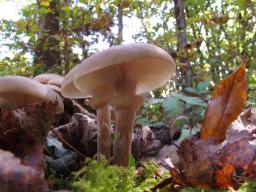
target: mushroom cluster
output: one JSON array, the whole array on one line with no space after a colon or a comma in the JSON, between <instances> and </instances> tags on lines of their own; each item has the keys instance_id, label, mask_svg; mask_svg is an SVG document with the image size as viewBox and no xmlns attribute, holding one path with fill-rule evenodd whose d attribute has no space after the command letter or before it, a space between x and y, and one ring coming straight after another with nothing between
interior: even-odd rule
<instances>
[{"instance_id":1,"label":"mushroom cluster","mask_svg":"<svg viewBox=\"0 0 256 192\"><path fill-rule=\"evenodd\" d=\"M21 160L15 160L18 167L23 169L13 169L11 163L9 167L1 166L1 175L5 175L7 178L11 178L3 185L6 185L10 191L16 191L17 185L22 189L31 183L26 179L37 177L37 181L41 182L37 189L39 191L44 191L45 184L43 178L44 178L44 174L42 162L43 156L43 143L48 130L51 126L55 114L59 114L64 111L64 107L62 99L59 94L43 84L33 79L21 76L5 76L0 78L0 121L0 135L1 149L9 150L17 157ZM2 155L0 160L4 161ZM14 181L13 176L17 176ZM0 180L5 182L6 180Z\"/></svg>"},{"instance_id":2,"label":"mushroom cluster","mask_svg":"<svg viewBox=\"0 0 256 192\"><path fill-rule=\"evenodd\" d=\"M13 110L17 108L20 108L25 106L28 105L36 103L40 104L46 102L52 102L57 104L56 113L58 114L63 112L64 110L63 102L60 96L55 92L51 89L44 85L32 79L26 77L20 76L3 76L5 77L0 77L0 85L4 85L5 86L0 86L0 108L4 109Z\"/></svg>"},{"instance_id":3,"label":"mushroom cluster","mask_svg":"<svg viewBox=\"0 0 256 192\"><path fill-rule=\"evenodd\" d=\"M113 109L116 117L116 124L114 140L114 145L112 163L122 166L128 166L129 158L131 152L132 134L134 127L136 112L143 103L143 99L142 94L161 86L171 78L175 72L175 64L171 56L164 50L154 45L141 43L134 43L132 44L115 46L97 53L86 59L82 63L71 70L64 79L61 86L61 92L64 97L73 98L91 98L91 104L97 109L98 133L98 155L103 154L110 160L111 152L111 142L110 105Z\"/></svg>"}]
</instances>

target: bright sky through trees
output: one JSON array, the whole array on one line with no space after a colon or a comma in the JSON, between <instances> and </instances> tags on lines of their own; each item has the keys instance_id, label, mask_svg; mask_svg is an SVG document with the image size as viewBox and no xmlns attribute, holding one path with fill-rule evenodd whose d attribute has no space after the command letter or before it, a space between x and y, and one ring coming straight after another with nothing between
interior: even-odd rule
<instances>
[{"instance_id":1,"label":"bright sky through trees","mask_svg":"<svg viewBox=\"0 0 256 192\"><path fill-rule=\"evenodd\" d=\"M0 0L0 19L13 20L17 21L16 20L20 19L20 15L19 13L23 7L27 5L31 2L34 2L30 0ZM135 41L132 37L135 33L138 33L138 31L141 26L141 25L140 21L136 18L132 18L124 17L124 31L123 29L124 35L124 43L130 43ZM108 43L104 43L104 39L99 39L100 44L96 44L89 49L94 50L100 50L104 49L108 47ZM8 49L3 47L2 48L2 53L0 57L4 57L9 54L8 53ZM117 33L117 27L115 26L113 31Z\"/></svg>"}]
</instances>

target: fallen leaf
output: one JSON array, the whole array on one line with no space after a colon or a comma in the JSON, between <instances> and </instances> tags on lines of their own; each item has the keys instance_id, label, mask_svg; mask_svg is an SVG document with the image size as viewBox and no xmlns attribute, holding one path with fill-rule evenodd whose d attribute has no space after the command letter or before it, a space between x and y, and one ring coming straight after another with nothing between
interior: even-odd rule
<instances>
[{"instance_id":1,"label":"fallen leaf","mask_svg":"<svg viewBox=\"0 0 256 192\"><path fill-rule=\"evenodd\" d=\"M242 113L229 129L226 139L221 144L216 144L214 138L208 139L206 140L198 139L197 136L192 136L182 141L177 152L180 158L179 162L174 162L174 167L171 171L174 184L180 185L183 181L183 186L192 186L204 188L219 189L227 189L232 188L236 190L244 183L248 181L252 181L256 179L256 140L254 135L256 131L255 116L255 109L250 109Z\"/></svg>"},{"instance_id":2,"label":"fallen leaf","mask_svg":"<svg viewBox=\"0 0 256 192\"><path fill-rule=\"evenodd\" d=\"M45 162L46 161L50 171L54 170L57 174L64 175L68 175L77 168L75 162L76 164L77 155L75 152L65 149L60 141L53 137L48 136L46 139L45 146L47 149L48 154L46 155L45 153L44 158Z\"/></svg>"},{"instance_id":3,"label":"fallen leaf","mask_svg":"<svg viewBox=\"0 0 256 192\"><path fill-rule=\"evenodd\" d=\"M208 139L212 137L216 140L217 144L218 143L222 142L225 138L228 127L237 117L242 111L245 104L247 95L246 94L246 71L245 73L246 60L244 56L242 63L238 69L228 77L220 82L214 91L213 96L207 107L205 114L204 119L202 123L200 133L201 139Z\"/></svg>"},{"instance_id":4,"label":"fallen leaf","mask_svg":"<svg viewBox=\"0 0 256 192\"><path fill-rule=\"evenodd\" d=\"M80 155L82 157L84 156L91 157L96 153L97 147L97 129L96 120L92 119L88 116L80 113L75 113L72 117L69 123L59 126L55 128L51 131L49 132L49 136L52 136L57 138L60 139L62 138L61 142L62 142L65 148L73 150L75 149ZM70 144L69 146L66 144Z\"/></svg>"},{"instance_id":5,"label":"fallen leaf","mask_svg":"<svg viewBox=\"0 0 256 192\"><path fill-rule=\"evenodd\" d=\"M13 153L6 151L0 149L0 178L1 192L12 192L16 191L23 192L42 192L46 191L46 184L44 180L43 174L38 174L38 171L33 168L29 166L24 165L19 158L15 157Z\"/></svg>"},{"instance_id":6,"label":"fallen leaf","mask_svg":"<svg viewBox=\"0 0 256 192\"><path fill-rule=\"evenodd\" d=\"M226 189L228 185L229 186L233 186L233 184L232 175L235 170L233 166L231 164L227 163L228 164L224 164L220 170L219 168L216 172L216 182L219 187L222 188Z\"/></svg>"},{"instance_id":7,"label":"fallen leaf","mask_svg":"<svg viewBox=\"0 0 256 192\"><path fill-rule=\"evenodd\" d=\"M26 165L28 165L34 168L40 172L43 172L42 162L43 154L43 142L48 131L53 121L55 114L56 105L53 103L45 103L40 105L38 104L26 106L22 108L11 111L1 110L0 113L0 148L11 151L13 153Z\"/></svg>"}]
</instances>

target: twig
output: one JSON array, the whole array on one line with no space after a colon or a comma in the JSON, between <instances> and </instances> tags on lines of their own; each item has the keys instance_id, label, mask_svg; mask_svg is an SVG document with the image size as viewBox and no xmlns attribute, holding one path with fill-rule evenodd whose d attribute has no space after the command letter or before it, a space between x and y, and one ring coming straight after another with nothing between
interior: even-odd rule
<instances>
[{"instance_id":1,"label":"twig","mask_svg":"<svg viewBox=\"0 0 256 192\"><path fill-rule=\"evenodd\" d=\"M162 189L166 187L167 186L172 183L172 179L173 178L169 177L167 178L156 185L152 188L150 189L152 192L156 192L158 189Z\"/></svg>"},{"instance_id":2,"label":"twig","mask_svg":"<svg viewBox=\"0 0 256 192\"><path fill-rule=\"evenodd\" d=\"M78 153L81 157L85 159L87 157L85 156L69 143L61 136L60 132L56 129L52 129L52 131L63 143L69 147L74 151Z\"/></svg>"}]
</instances>

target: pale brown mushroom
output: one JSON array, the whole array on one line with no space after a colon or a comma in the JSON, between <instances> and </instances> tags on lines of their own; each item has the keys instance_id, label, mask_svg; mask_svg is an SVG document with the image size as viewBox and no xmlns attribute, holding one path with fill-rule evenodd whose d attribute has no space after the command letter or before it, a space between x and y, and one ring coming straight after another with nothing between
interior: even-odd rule
<instances>
[{"instance_id":1,"label":"pale brown mushroom","mask_svg":"<svg viewBox=\"0 0 256 192\"><path fill-rule=\"evenodd\" d=\"M43 84L46 86L59 94L61 93L61 87L56 85L50 84Z\"/></svg>"},{"instance_id":2,"label":"pale brown mushroom","mask_svg":"<svg viewBox=\"0 0 256 192\"><path fill-rule=\"evenodd\" d=\"M161 48L150 44L136 43L132 44L116 46L100 52L83 61L83 62L71 71L73 78L66 81L62 86L62 94L65 95L69 90L72 84L84 97L93 97L92 103L97 106L106 106L106 104L110 104L114 108L116 116L116 125L113 158L113 162L118 165L128 166L131 149L132 135L137 109L142 105L143 99L140 95L156 88L162 85L172 77L175 71L175 64L171 56ZM72 97L80 97L76 95L68 94Z\"/></svg>"},{"instance_id":3,"label":"pale brown mushroom","mask_svg":"<svg viewBox=\"0 0 256 192\"><path fill-rule=\"evenodd\" d=\"M59 94L60 94L61 90L61 84L64 78L61 76L57 74L51 73L44 73L46 74L41 74L34 77L33 79L45 85L49 88L53 90Z\"/></svg>"},{"instance_id":4,"label":"pale brown mushroom","mask_svg":"<svg viewBox=\"0 0 256 192\"><path fill-rule=\"evenodd\" d=\"M93 102L93 106L96 108L97 112L97 123L98 129L97 154L97 158L100 159L101 155L104 155L109 162L110 162L111 154L111 117L110 119L111 114L111 110L109 105L105 103L99 102L96 101L97 97L94 97L95 101ZM89 98L92 97L85 94L75 86L73 81L77 68L79 71L78 67L75 67L67 74L62 82L61 89L61 93L64 97L71 98Z\"/></svg>"},{"instance_id":5,"label":"pale brown mushroom","mask_svg":"<svg viewBox=\"0 0 256 192\"><path fill-rule=\"evenodd\" d=\"M47 102L56 102L57 104L56 113L62 113L64 110L63 102L59 95L53 91L53 90L38 82L32 79L26 77L18 76L3 76L5 77L0 77L0 107L3 108L11 110L15 109L19 107L23 107L30 104L37 103L42 104L40 103Z\"/></svg>"},{"instance_id":6,"label":"pale brown mushroom","mask_svg":"<svg viewBox=\"0 0 256 192\"><path fill-rule=\"evenodd\" d=\"M62 82L64 78L65 77L60 76L59 77L55 77L51 79L46 83L52 85L53 85L61 87Z\"/></svg>"},{"instance_id":7,"label":"pale brown mushroom","mask_svg":"<svg viewBox=\"0 0 256 192\"><path fill-rule=\"evenodd\" d=\"M40 74L34 77L33 79L41 83L46 84L52 79L57 78L63 78L62 76L54 73L43 73L45 74Z\"/></svg>"}]
</instances>

